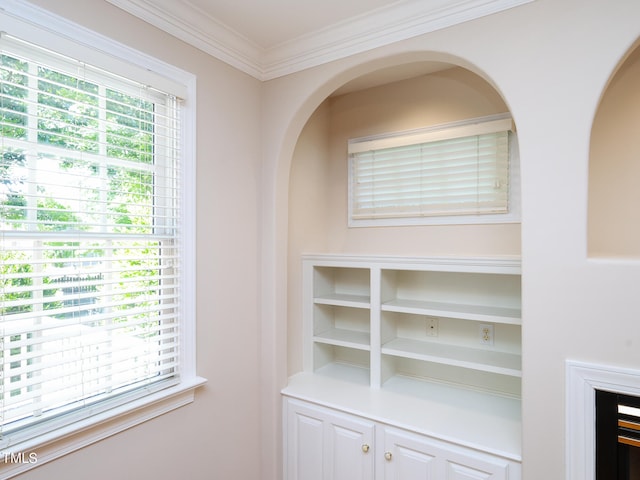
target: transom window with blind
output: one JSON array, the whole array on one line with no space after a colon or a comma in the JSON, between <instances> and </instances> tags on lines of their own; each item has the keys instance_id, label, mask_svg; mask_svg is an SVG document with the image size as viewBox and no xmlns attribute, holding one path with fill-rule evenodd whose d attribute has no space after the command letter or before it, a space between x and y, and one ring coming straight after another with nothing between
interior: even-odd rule
<instances>
[{"instance_id":1,"label":"transom window with blind","mask_svg":"<svg viewBox=\"0 0 640 480\"><path fill-rule=\"evenodd\" d=\"M190 175L184 149L184 92L158 75L158 86L148 83L149 70L142 82L43 48L3 33L0 41L0 449L24 448L36 436L101 415L136 405L170 391L194 376L190 341L192 300L188 296L193 261L186 256L192 237L190 221L185 220L185 204L189 204L184 182Z\"/></svg>"},{"instance_id":2,"label":"transom window with blind","mask_svg":"<svg viewBox=\"0 0 640 480\"><path fill-rule=\"evenodd\" d=\"M518 166L511 118L505 115L496 115L406 132L350 140L348 145L349 161L349 218L351 226L400 225L404 224L513 222L518 220L517 177Z\"/></svg>"}]
</instances>

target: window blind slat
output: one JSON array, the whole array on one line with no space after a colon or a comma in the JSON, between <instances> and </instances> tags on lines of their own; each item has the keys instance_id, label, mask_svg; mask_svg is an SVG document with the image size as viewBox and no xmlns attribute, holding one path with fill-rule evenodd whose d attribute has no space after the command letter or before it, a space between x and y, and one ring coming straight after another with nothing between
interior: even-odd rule
<instances>
[{"instance_id":1,"label":"window blind slat","mask_svg":"<svg viewBox=\"0 0 640 480\"><path fill-rule=\"evenodd\" d=\"M47 378L62 379L66 375L58 367L66 365L77 365L78 371L85 371L92 362L101 368L105 368L117 365L125 370L135 364L144 365L145 368L153 369L156 362L163 357L157 353L156 343L163 342L164 348L172 350L170 354L165 354L166 358L176 357L174 334L151 336L148 340L140 339L130 339L122 335L101 339L94 344L87 343L91 338L83 338L79 335L57 342L67 344L57 352L47 351L46 346L35 355L13 361L9 376L17 379L9 384L14 389L16 385L29 386L37 385L44 368L50 373ZM128 359L132 360L127 367ZM24 382L19 385L18 381ZM51 343L49 347L55 346Z\"/></svg>"},{"instance_id":2,"label":"window blind slat","mask_svg":"<svg viewBox=\"0 0 640 480\"><path fill-rule=\"evenodd\" d=\"M65 351L71 345L63 342L83 336L90 339L89 335L103 336L108 340L129 334L129 329L137 327L137 335L147 338L154 335L160 335L166 329L177 328L178 324L172 324L169 315L141 319L136 322L132 322L124 329L120 324L115 323L99 326L77 324L65 327L50 328L46 330L41 329L12 335L9 341L4 341L3 345L7 350L11 350L11 364L39 359L46 355L52 347L57 347L59 352ZM133 336L136 342L139 337ZM16 368L12 366L12 371Z\"/></svg>"}]
</instances>

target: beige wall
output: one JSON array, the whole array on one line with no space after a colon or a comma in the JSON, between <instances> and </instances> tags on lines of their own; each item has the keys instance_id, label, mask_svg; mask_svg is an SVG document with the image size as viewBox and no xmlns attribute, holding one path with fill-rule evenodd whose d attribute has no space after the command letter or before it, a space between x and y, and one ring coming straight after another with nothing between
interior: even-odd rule
<instances>
[{"instance_id":1,"label":"beige wall","mask_svg":"<svg viewBox=\"0 0 640 480\"><path fill-rule=\"evenodd\" d=\"M595 257L617 257L640 258L640 88L640 49L638 47L624 63L611 82L604 95L593 125L589 171L589 209L588 226L589 254Z\"/></svg>"},{"instance_id":2,"label":"beige wall","mask_svg":"<svg viewBox=\"0 0 640 480\"><path fill-rule=\"evenodd\" d=\"M619 0L613 4L594 0L538 0L510 10L360 54L265 83L264 93L263 127L265 174L263 178L262 240L266 261L263 265L263 291L272 300L263 314L263 328L267 334L263 347L275 360L270 379L275 390L284 383L290 366L282 353L287 337L287 252L290 173L298 173L294 149L308 119L335 89L352 79L376 69L420 60L443 61L461 65L483 77L501 94L517 125L522 173L522 201L521 250L523 265L523 468L524 480L559 480L567 478L566 450L581 447L566 444L565 361L569 359L635 368L640 364L640 295L640 263L632 261L593 260L587 252L588 185L591 129L600 100L612 74L640 36L640 3L634 0ZM270 409L277 411L277 399L274 395Z\"/></svg>"},{"instance_id":3,"label":"beige wall","mask_svg":"<svg viewBox=\"0 0 640 480\"><path fill-rule=\"evenodd\" d=\"M108 480L143 479L167 480L182 479L261 479L260 458L261 443L260 434L258 275L257 190L260 162L260 133L257 113L260 107L260 82L126 14L103 0L38 0L33 2L80 24L197 75L197 346L198 374L208 379L208 383L197 391L194 403L35 469L19 477L31 480L76 479Z\"/></svg>"}]
</instances>

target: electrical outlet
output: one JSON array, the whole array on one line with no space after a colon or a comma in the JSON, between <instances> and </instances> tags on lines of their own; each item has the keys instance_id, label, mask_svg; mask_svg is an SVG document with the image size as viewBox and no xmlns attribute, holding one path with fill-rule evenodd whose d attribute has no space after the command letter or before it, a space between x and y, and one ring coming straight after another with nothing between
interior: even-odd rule
<instances>
[{"instance_id":1,"label":"electrical outlet","mask_svg":"<svg viewBox=\"0 0 640 480\"><path fill-rule=\"evenodd\" d=\"M435 337L438 336L438 318L436 317L428 317L426 323L426 332L427 336Z\"/></svg>"},{"instance_id":2,"label":"electrical outlet","mask_svg":"<svg viewBox=\"0 0 640 480\"><path fill-rule=\"evenodd\" d=\"M494 345L494 324L480 324L479 329L480 343L484 345Z\"/></svg>"}]
</instances>

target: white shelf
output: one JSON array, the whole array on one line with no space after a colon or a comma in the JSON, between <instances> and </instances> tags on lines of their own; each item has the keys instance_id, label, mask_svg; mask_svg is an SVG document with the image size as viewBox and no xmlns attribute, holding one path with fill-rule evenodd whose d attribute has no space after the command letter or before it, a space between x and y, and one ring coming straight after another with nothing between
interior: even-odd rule
<instances>
[{"instance_id":1,"label":"white shelf","mask_svg":"<svg viewBox=\"0 0 640 480\"><path fill-rule=\"evenodd\" d=\"M351 364L337 362L333 362L316 369L315 374L326 378L345 382L349 384L364 386L369 388L370 382L370 371L368 368Z\"/></svg>"},{"instance_id":2,"label":"white shelf","mask_svg":"<svg viewBox=\"0 0 640 480\"><path fill-rule=\"evenodd\" d=\"M398 299L383 303L380 310L384 311L442 317L465 319L469 320L517 325L521 325L521 313L520 309L510 308L495 306L470 305L428 301L410 300Z\"/></svg>"},{"instance_id":3,"label":"white shelf","mask_svg":"<svg viewBox=\"0 0 640 480\"><path fill-rule=\"evenodd\" d=\"M334 328L315 334L313 338L314 342L364 350L370 350L370 334L367 332L363 332Z\"/></svg>"},{"instance_id":4,"label":"white shelf","mask_svg":"<svg viewBox=\"0 0 640 480\"><path fill-rule=\"evenodd\" d=\"M360 295L335 293L331 294L325 294L314 298L314 303L317 304L357 308L362 308L366 309L370 308L370 299L368 296Z\"/></svg>"},{"instance_id":5,"label":"white shelf","mask_svg":"<svg viewBox=\"0 0 640 480\"><path fill-rule=\"evenodd\" d=\"M396 338L382 346L381 354L389 355L412 359L449 365L510 376L521 377L521 357L522 356L488 349L479 349L410 339Z\"/></svg>"},{"instance_id":6,"label":"white shelf","mask_svg":"<svg viewBox=\"0 0 640 480\"><path fill-rule=\"evenodd\" d=\"M322 372L297 374L290 378L287 387L281 392L286 396L310 402L409 430L464 446L483 451L516 461L521 461L521 403L516 399L397 376L387 382L384 389L370 389L365 379L368 370L348 367L350 378L344 378L343 365L330 365Z\"/></svg>"}]
</instances>

